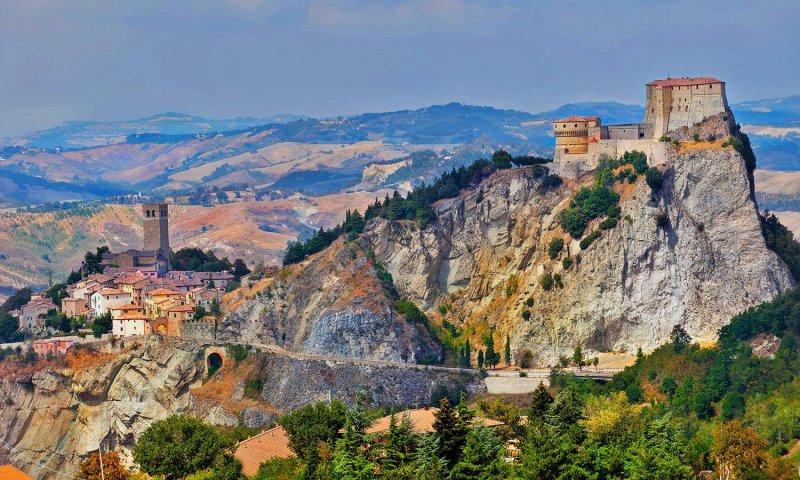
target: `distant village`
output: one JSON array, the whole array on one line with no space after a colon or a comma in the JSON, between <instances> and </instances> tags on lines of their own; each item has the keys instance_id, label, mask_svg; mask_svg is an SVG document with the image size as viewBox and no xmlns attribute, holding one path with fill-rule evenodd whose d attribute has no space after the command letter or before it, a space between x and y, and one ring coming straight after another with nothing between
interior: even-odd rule
<instances>
[{"instance_id":1,"label":"distant village","mask_svg":"<svg viewBox=\"0 0 800 480\"><path fill-rule=\"evenodd\" d=\"M130 249L123 252L98 252L101 273L91 273L66 286L66 296L57 305L49 295L33 294L28 302L10 313L18 320L18 328L32 337L46 337L49 329L45 320L55 312L60 313L68 320L78 320L85 325L110 321L110 334L116 338L145 335L159 335L211 339L216 337L216 315L220 314L220 303L227 287L237 278L231 271L207 271L171 270L170 259L168 205L162 204L142 204L144 240L143 250ZM75 342L74 338L57 337L34 340L33 349L37 355L64 354Z\"/></svg>"}]
</instances>

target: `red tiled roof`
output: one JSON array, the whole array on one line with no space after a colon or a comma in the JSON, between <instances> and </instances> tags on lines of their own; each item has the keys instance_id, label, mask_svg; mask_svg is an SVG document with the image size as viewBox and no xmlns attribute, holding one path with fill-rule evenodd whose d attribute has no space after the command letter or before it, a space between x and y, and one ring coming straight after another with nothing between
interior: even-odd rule
<instances>
[{"instance_id":1,"label":"red tiled roof","mask_svg":"<svg viewBox=\"0 0 800 480\"><path fill-rule=\"evenodd\" d=\"M0 465L0 479L7 480L32 480L34 479L11 465Z\"/></svg>"},{"instance_id":2,"label":"red tiled roof","mask_svg":"<svg viewBox=\"0 0 800 480\"><path fill-rule=\"evenodd\" d=\"M406 414L412 423L413 430L418 433L433 432L433 425L435 421L435 414L440 409L436 408L430 408L426 409L415 409L403 411L395 415L398 424ZM365 433L375 433L388 430L390 425L391 415L378 418ZM486 427L493 427L503 423L495 420L481 418L477 418L474 424Z\"/></svg>"},{"instance_id":3,"label":"red tiled roof","mask_svg":"<svg viewBox=\"0 0 800 480\"><path fill-rule=\"evenodd\" d=\"M692 78L686 77L684 78L671 78L653 81L648 83L647 86L660 86L664 87L681 86L689 86L722 83L726 83L714 77L700 77Z\"/></svg>"},{"instance_id":4,"label":"red tiled roof","mask_svg":"<svg viewBox=\"0 0 800 480\"><path fill-rule=\"evenodd\" d=\"M176 306L169 307L165 310L168 312L193 312L194 308L188 305L178 305Z\"/></svg>"},{"instance_id":5,"label":"red tiled roof","mask_svg":"<svg viewBox=\"0 0 800 480\"><path fill-rule=\"evenodd\" d=\"M118 305L110 307L108 308L111 310L120 310L124 311L137 310L141 310L144 308L143 307L135 305L129 304L121 304L123 305Z\"/></svg>"},{"instance_id":6,"label":"red tiled roof","mask_svg":"<svg viewBox=\"0 0 800 480\"><path fill-rule=\"evenodd\" d=\"M577 122L598 121L600 120L598 116L572 116L564 118L555 120L551 123L562 123Z\"/></svg>"},{"instance_id":7,"label":"red tiled roof","mask_svg":"<svg viewBox=\"0 0 800 480\"><path fill-rule=\"evenodd\" d=\"M119 295L125 293L118 289L112 288L104 288L99 291L100 294L104 296L109 295Z\"/></svg>"},{"instance_id":8,"label":"red tiled roof","mask_svg":"<svg viewBox=\"0 0 800 480\"><path fill-rule=\"evenodd\" d=\"M167 295L180 295L180 293L175 291L164 288L157 288L157 289L147 292L148 295L156 296Z\"/></svg>"},{"instance_id":9,"label":"red tiled roof","mask_svg":"<svg viewBox=\"0 0 800 480\"><path fill-rule=\"evenodd\" d=\"M254 475L258 470L260 464L273 458L288 458L296 455L289 447L289 440L288 436L283 428L279 426L244 440L237 445L234 455L237 459L241 461L243 466L242 470L245 475L250 476Z\"/></svg>"}]
</instances>

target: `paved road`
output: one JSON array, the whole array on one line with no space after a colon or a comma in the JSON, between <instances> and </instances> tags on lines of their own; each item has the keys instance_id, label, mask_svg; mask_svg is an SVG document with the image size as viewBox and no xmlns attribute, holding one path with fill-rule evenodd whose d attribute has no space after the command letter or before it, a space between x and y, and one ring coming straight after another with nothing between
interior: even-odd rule
<instances>
[{"instance_id":1,"label":"paved road","mask_svg":"<svg viewBox=\"0 0 800 480\"><path fill-rule=\"evenodd\" d=\"M296 359L362 365L385 366L400 368L422 368L440 371L474 373L478 374L479 370L435 365L422 365L391 361L337 357L290 351L274 345L254 343L246 343L245 345L262 350ZM574 368L569 368L562 370L574 374L579 377L592 379L605 380L611 379L614 375L622 370L618 368L600 368L588 367L581 370ZM498 370L487 370L488 377L508 377L521 378L518 371ZM551 369L540 368L526 369L529 378L549 378Z\"/></svg>"}]
</instances>

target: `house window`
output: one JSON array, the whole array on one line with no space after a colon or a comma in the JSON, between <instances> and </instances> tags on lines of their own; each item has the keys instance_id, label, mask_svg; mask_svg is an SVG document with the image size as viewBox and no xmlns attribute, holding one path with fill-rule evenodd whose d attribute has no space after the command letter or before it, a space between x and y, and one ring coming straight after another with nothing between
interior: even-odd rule
<instances>
[{"instance_id":1,"label":"house window","mask_svg":"<svg viewBox=\"0 0 800 480\"><path fill-rule=\"evenodd\" d=\"M146 212L146 217L150 217L150 212L148 209Z\"/></svg>"}]
</instances>

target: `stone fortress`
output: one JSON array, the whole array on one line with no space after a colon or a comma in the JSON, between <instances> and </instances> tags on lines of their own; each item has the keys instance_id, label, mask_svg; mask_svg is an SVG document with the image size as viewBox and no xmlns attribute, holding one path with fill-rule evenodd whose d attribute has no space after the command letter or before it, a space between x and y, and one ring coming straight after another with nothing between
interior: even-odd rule
<instances>
[{"instance_id":1,"label":"stone fortress","mask_svg":"<svg viewBox=\"0 0 800 480\"><path fill-rule=\"evenodd\" d=\"M554 171L563 177L576 178L586 172L596 168L602 155L617 158L627 151L637 150L644 152L653 166L666 162L668 143L658 141L662 136L681 127L690 127L718 114L731 115L725 94L725 82L711 77L690 78L686 77L651 81L646 86L646 104L643 124L604 125L598 116L574 116L553 120L553 133L555 138Z\"/></svg>"}]
</instances>

